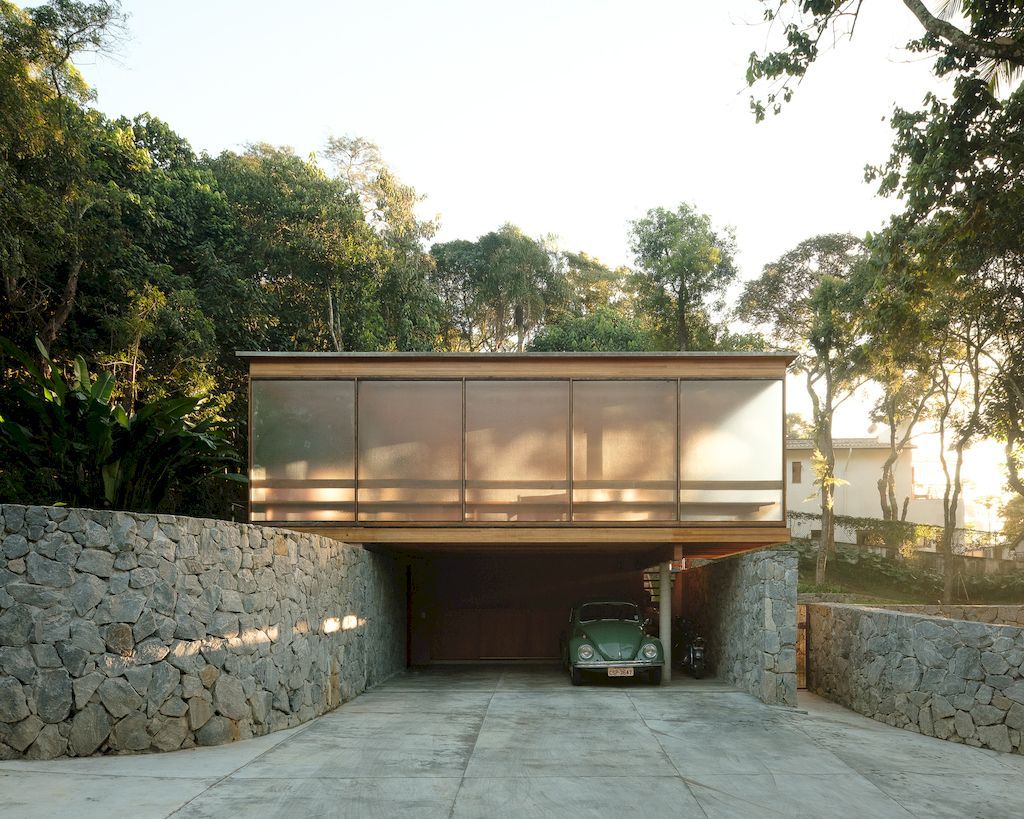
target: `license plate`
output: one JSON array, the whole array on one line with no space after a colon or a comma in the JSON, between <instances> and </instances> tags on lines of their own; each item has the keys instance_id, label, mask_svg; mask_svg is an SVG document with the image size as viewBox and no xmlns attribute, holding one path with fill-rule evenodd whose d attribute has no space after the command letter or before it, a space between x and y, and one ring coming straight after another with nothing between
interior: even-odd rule
<instances>
[{"instance_id":1,"label":"license plate","mask_svg":"<svg viewBox=\"0 0 1024 819\"><path fill-rule=\"evenodd\" d=\"M634 669L631 667L608 667L608 677L630 677L634 676Z\"/></svg>"}]
</instances>

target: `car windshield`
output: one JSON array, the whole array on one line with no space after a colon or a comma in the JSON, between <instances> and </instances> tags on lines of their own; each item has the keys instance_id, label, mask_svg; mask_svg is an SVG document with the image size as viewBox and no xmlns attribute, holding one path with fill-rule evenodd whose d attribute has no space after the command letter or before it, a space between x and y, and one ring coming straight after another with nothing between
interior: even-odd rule
<instances>
[{"instance_id":1,"label":"car windshield","mask_svg":"<svg viewBox=\"0 0 1024 819\"><path fill-rule=\"evenodd\" d=\"M603 603L589 603L582 606L579 615L579 620L583 622L599 620L620 620L639 621L638 609L635 604L627 603Z\"/></svg>"}]
</instances>

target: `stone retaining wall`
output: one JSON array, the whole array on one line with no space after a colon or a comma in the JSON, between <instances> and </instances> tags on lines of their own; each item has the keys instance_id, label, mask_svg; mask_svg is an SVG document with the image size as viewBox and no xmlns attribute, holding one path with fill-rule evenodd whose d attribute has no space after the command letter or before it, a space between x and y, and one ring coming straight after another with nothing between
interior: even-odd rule
<instances>
[{"instance_id":1,"label":"stone retaining wall","mask_svg":"<svg viewBox=\"0 0 1024 819\"><path fill-rule=\"evenodd\" d=\"M1024 729L1024 628L966 621L843 604L809 605L808 689L846 707L887 724L947 740L1009 752L1023 752L1021 736Z\"/></svg>"},{"instance_id":2,"label":"stone retaining wall","mask_svg":"<svg viewBox=\"0 0 1024 819\"><path fill-rule=\"evenodd\" d=\"M1024 627L1024 605L928 605L902 604L900 605L885 605L886 610L898 611L966 621L1020 626Z\"/></svg>"},{"instance_id":3,"label":"stone retaining wall","mask_svg":"<svg viewBox=\"0 0 1024 819\"><path fill-rule=\"evenodd\" d=\"M710 668L719 678L748 692L769 704L796 705L796 606L798 561L797 552L785 546L711 561L677 575L682 579L683 616L692 622L706 639Z\"/></svg>"},{"instance_id":4,"label":"stone retaining wall","mask_svg":"<svg viewBox=\"0 0 1024 819\"><path fill-rule=\"evenodd\" d=\"M157 751L225 743L297 725L330 710L402 668L405 662L404 586L391 558L320 536L265 527L191 518L62 508L1 505L0 510L0 758L74 756L102 753Z\"/></svg>"}]
</instances>

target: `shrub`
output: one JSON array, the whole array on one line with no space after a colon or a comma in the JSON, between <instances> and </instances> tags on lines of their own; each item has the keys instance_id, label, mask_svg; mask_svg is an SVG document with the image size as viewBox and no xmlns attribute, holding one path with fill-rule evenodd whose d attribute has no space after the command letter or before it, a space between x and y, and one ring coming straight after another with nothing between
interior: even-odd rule
<instances>
[{"instance_id":1,"label":"shrub","mask_svg":"<svg viewBox=\"0 0 1024 819\"><path fill-rule=\"evenodd\" d=\"M23 369L0 396L0 491L7 502L69 505L139 511L176 511L174 502L214 475L243 482L246 477L233 471L241 461L228 442L229 426L216 418L201 418L202 399L191 397L168 397L140 404L130 413L112 399L116 381L109 372L93 377L83 357L77 355L67 379L40 342L41 366L7 340L0 337L0 347Z\"/></svg>"}]
</instances>

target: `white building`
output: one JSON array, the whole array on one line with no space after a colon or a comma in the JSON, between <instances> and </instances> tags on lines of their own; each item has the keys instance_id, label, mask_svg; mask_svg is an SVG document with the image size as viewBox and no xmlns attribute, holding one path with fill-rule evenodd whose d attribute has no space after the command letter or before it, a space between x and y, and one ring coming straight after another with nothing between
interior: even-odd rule
<instances>
[{"instance_id":1,"label":"white building","mask_svg":"<svg viewBox=\"0 0 1024 819\"><path fill-rule=\"evenodd\" d=\"M878 486L883 464L889 453L889 445L875 438L835 438L836 476L844 482L836 487L834 508L836 515L880 519L882 515ZM894 473L897 502L900 513L907 502L907 522L938 525L943 523L943 486L930 481L933 469L915 468L914 457L917 448L909 446L904 449L896 463ZM787 507L789 511L820 514L820 497L812 466L813 440L791 438L786 441L786 479ZM820 521L795 518L790 523L794 536L806 537L820 529ZM836 539L841 542L856 543L856 531L837 525ZM964 500L959 504L957 526L964 527Z\"/></svg>"}]
</instances>

